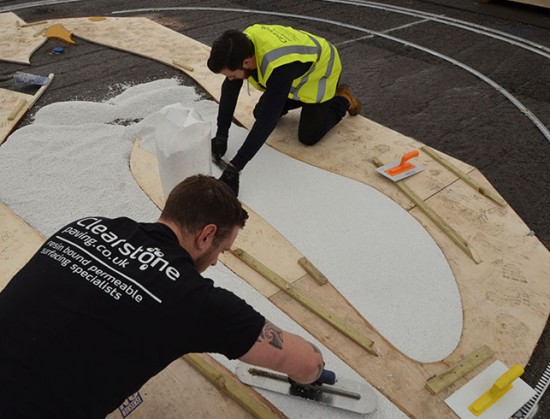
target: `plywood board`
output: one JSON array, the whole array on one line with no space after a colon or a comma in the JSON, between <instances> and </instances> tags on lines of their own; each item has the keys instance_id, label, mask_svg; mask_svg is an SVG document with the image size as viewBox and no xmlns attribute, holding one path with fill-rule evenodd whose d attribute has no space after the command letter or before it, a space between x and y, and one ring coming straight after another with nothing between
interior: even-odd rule
<instances>
[{"instance_id":1,"label":"plywood board","mask_svg":"<svg viewBox=\"0 0 550 419\"><path fill-rule=\"evenodd\" d=\"M30 58L33 52L46 42L46 39L40 33L45 30L48 25L47 21L41 21L34 24L28 24L12 12L0 13L0 60L24 64L30 64Z\"/></svg>"},{"instance_id":2,"label":"plywood board","mask_svg":"<svg viewBox=\"0 0 550 419\"><path fill-rule=\"evenodd\" d=\"M26 94L5 89L0 89L0 143L1 145L16 125L19 120L19 115L24 115L29 103L33 100L33 96ZM13 117L16 112L15 118Z\"/></svg>"},{"instance_id":3,"label":"plywood board","mask_svg":"<svg viewBox=\"0 0 550 419\"><path fill-rule=\"evenodd\" d=\"M147 419L156 417L170 419L177 419L182 417L182 412L188 412L191 417L216 417L221 410L230 417L252 418L253 416L244 410L226 395L221 392L191 366L182 359L178 359L146 383L137 393L130 397L116 410L106 417L110 419L119 419L124 418L131 414L132 419Z\"/></svg>"},{"instance_id":4,"label":"plywood board","mask_svg":"<svg viewBox=\"0 0 550 419\"><path fill-rule=\"evenodd\" d=\"M43 243L44 238L26 223L4 204L0 202L0 289L3 289L8 282L34 254Z\"/></svg>"},{"instance_id":5,"label":"plywood board","mask_svg":"<svg viewBox=\"0 0 550 419\"><path fill-rule=\"evenodd\" d=\"M511 1L526 4L528 4L541 7L550 8L550 1L548 0L508 0Z\"/></svg>"},{"instance_id":6,"label":"plywood board","mask_svg":"<svg viewBox=\"0 0 550 419\"><path fill-rule=\"evenodd\" d=\"M462 298L464 317L464 334L461 341L485 343L496 352L498 358L510 365L517 363L526 365L545 325L549 310L548 279L550 272L550 254L523 222L510 206L502 207L483 197L463 182L457 182L427 200L432 207L460 230L466 232L466 238L479 252L484 262L478 265L464 258L464 254L459 250L417 209L410 211L426 228L443 249L456 277ZM487 181L476 169L471 175L479 182Z\"/></svg>"},{"instance_id":7,"label":"plywood board","mask_svg":"<svg viewBox=\"0 0 550 419\"><path fill-rule=\"evenodd\" d=\"M34 95L11 91L7 89L0 89L0 145L2 144L17 124L40 97L48 87L53 79L54 75L50 74L48 77L48 82L37 90Z\"/></svg>"}]
</instances>

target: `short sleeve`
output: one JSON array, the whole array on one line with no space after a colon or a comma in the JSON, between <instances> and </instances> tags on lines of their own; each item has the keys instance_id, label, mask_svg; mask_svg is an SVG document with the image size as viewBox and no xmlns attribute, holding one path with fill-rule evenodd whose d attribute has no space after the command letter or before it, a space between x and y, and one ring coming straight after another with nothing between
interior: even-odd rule
<instances>
[{"instance_id":1,"label":"short sleeve","mask_svg":"<svg viewBox=\"0 0 550 419\"><path fill-rule=\"evenodd\" d=\"M265 318L245 301L233 293L222 288L212 287L208 294L200 316L200 330L201 338L197 340L201 347L200 352L220 353L231 359L236 359L247 353L257 340L265 323Z\"/></svg>"}]
</instances>

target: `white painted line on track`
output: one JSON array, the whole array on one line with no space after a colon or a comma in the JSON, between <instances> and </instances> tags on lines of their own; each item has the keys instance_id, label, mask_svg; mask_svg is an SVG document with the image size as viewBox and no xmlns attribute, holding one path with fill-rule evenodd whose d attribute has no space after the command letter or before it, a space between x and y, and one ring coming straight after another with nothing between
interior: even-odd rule
<instances>
[{"instance_id":1,"label":"white painted line on track","mask_svg":"<svg viewBox=\"0 0 550 419\"><path fill-rule=\"evenodd\" d=\"M550 59L550 48L523 38L518 37L513 35L484 26L465 21L444 16L402 7L366 1L354 0L320 0L325 2L359 6L377 9L418 17L428 17L433 21L446 25L456 27L500 40L541 55Z\"/></svg>"},{"instance_id":2,"label":"white painted line on track","mask_svg":"<svg viewBox=\"0 0 550 419\"><path fill-rule=\"evenodd\" d=\"M0 12L4 12L23 9L36 7L48 5L51 5L84 1L86 0L41 0L43 1L38 1L25 3L17 5L8 6L0 7Z\"/></svg>"},{"instance_id":3,"label":"white painted line on track","mask_svg":"<svg viewBox=\"0 0 550 419\"><path fill-rule=\"evenodd\" d=\"M410 27L415 26L419 24L427 22L433 20L431 19L422 19L424 20L417 21L404 25L403 25L385 30L380 33L388 33L396 31ZM374 38L374 35L367 35L365 36L346 41L333 44L336 46L340 46L351 43L366 39Z\"/></svg>"}]
</instances>

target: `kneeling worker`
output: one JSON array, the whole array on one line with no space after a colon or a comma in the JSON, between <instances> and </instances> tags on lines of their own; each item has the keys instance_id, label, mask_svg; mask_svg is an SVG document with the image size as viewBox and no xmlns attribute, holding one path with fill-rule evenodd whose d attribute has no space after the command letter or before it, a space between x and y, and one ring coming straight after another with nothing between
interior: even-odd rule
<instances>
[{"instance_id":1,"label":"kneeling worker","mask_svg":"<svg viewBox=\"0 0 550 419\"><path fill-rule=\"evenodd\" d=\"M256 88L264 92L254 110L255 122L246 139L223 173L220 179L225 182L238 194L240 172L259 150L274 129L280 117L292 109L301 108L298 136L299 141L307 145L314 145L348 113L353 116L361 112L361 104L346 85L338 85L342 67L337 49L323 38L290 27L256 24L242 31L228 30L213 43L207 65L212 72L223 74L227 78L223 81L218 115L216 136L212 140L213 157L219 160L227 152L227 137L244 78Z\"/></svg>"},{"instance_id":2,"label":"kneeling worker","mask_svg":"<svg viewBox=\"0 0 550 419\"><path fill-rule=\"evenodd\" d=\"M158 222L140 223L124 217L113 219L95 216L80 219L62 228L50 238L11 280L0 294L0 418L104 418L173 361L187 353L220 353L229 358L280 371L299 383L315 382L323 370L323 357L315 346L298 336L278 328L232 292L215 286L213 281L200 274L216 262L220 253L229 250L248 216L229 187L213 177L198 175L186 179L171 190Z\"/></svg>"}]
</instances>

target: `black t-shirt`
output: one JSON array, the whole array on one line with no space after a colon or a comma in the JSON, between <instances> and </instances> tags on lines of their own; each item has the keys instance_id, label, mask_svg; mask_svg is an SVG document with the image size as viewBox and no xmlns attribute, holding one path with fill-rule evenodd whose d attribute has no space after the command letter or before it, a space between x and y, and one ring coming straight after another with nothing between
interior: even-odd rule
<instances>
[{"instance_id":1,"label":"black t-shirt","mask_svg":"<svg viewBox=\"0 0 550 419\"><path fill-rule=\"evenodd\" d=\"M138 223L127 218L109 219L89 216L61 229L49 239L8 284L0 294L0 417L59 418L104 417L119 406L126 397L136 392L146 381L183 354L194 352L221 353L232 359L242 356L253 346L266 320L244 301L229 291L215 287L212 280L204 278L197 272L190 256L178 243L176 236L167 226L157 223Z\"/></svg>"}]
</instances>

